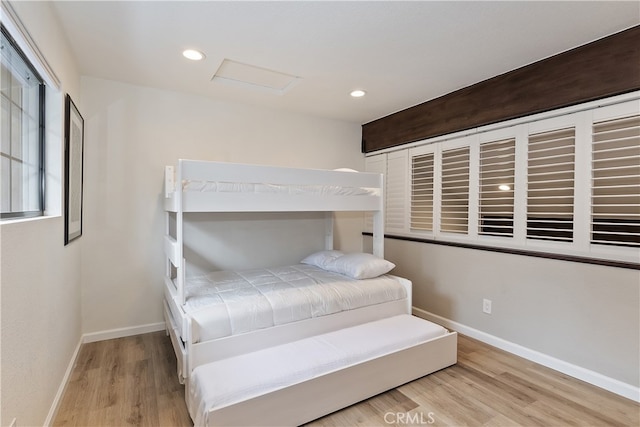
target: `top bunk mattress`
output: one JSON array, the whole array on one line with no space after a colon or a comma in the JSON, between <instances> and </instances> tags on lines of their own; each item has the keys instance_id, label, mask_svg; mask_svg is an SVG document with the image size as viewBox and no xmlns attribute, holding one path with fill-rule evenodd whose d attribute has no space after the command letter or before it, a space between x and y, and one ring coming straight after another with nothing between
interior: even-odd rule
<instances>
[{"instance_id":1,"label":"top bunk mattress","mask_svg":"<svg viewBox=\"0 0 640 427\"><path fill-rule=\"evenodd\" d=\"M180 159L177 168L169 165L165 169L165 210L172 212L272 212L295 211L382 211L383 178L381 174L340 170L309 169Z\"/></svg>"},{"instance_id":2,"label":"top bunk mattress","mask_svg":"<svg viewBox=\"0 0 640 427\"><path fill-rule=\"evenodd\" d=\"M185 287L186 303L183 307L193 320L193 342L209 340L353 309L407 298L405 287L397 279L386 275L371 279L357 280L307 264L299 264L283 267L237 271L218 271L186 279Z\"/></svg>"},{"instance_id":3,"label":"top bunk mattress","mask_svg":"<svg viewBox=\"0 0 640 427\"><path fill-rule=\"evenodd\" d=\"M188 192L232 193L261 194L311 195L322 196L380 196L382 191L378 188L374 188L330 185L293 185L269 183L229 182L194 180L183 180L182 185L183 191Z\"/></svg>"}]
</instances>

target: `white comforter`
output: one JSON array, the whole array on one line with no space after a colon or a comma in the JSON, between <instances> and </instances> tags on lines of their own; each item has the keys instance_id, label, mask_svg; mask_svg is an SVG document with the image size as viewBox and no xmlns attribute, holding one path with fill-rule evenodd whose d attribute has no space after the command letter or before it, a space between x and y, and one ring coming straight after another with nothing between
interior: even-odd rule
<instances>
[{"instance_id":1,"label":"white comforter","mask_svg":"<svg viewBox=\"0 0 640 427\"><path fill-rule=\"evenodd\" d=\"M405 288L393 277L383 276L374 279L356 280L309 265L301 264L283 267L240 271L219 271L187 279L185 310L194 320L193 337L194 342L208 340L338 312L406 298Z\"/></svg>"}]
</instances>

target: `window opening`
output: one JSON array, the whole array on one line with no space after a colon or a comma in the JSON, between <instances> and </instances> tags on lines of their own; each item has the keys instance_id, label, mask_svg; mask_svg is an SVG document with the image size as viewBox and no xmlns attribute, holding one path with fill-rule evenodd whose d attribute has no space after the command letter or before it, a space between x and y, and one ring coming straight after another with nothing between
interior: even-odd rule
<instances>
[{"instance_id":1,"label":"window opening","mask_svg":"<svg viewBox=\"0 0 640 427\"><path fill-rule=\"evenodd\" d=\"M434 182L434 152L421 155L413 156L411 166L411 217L410 219L411 229L425 231L433 231L433 200L434 194L433 190Z\"/></svg>"},{"instance_id":2,"label":"window opening","mask_svg":"<svg viewBox=\"0 0 640 427\"><path fill-rule=\"evenodd\" d=\"M570 128L540 133L529 136L528 150L528 181L527 204L527 238L531 239L573 242L574 181L575 155L575 128Z\"/></svg>"},{"instance_id":3,"label":"window opening","mask_svg":"<svg viewBox=\"0 0 640 427\"><path fill-rule=\"evenodd\" d=\"M597 244L640 247L640 115L634 116L594 123L592 145L592 183L591 242Z\"/></svg>"},{"instance_id":4,"label":"window opening","mask_svg":"<svg viewBox=\"0 0 640 427\"><path fill-rule=\"evenodd\" d=\"M26 58L6 29L1 26L1 61L0 80L1 122L0 169L2 183L0 187L0 206L2 218L38 216L43 214L44 208L44 103L45 91L44 82Z\"/></svg>"},{"instance_id":5,"label":"window opening","mask_svg":"<svg viewBox=\"0 0 640 427\"><path fill-rule=\"evenodd\" d=\"M484 235L504 236L513 237L514 201L515 150L515 138L505 140L480 144L479 210L479 234Z\"/></svg>"},{"instance_id":6,"label":"window opening","mask_svg":"<svg viewBox=\"0 0 640 427\"><path fill-rule=\"evenodd\" d=\"M447 232L462 234L466 234L468 230L469 190L469 174L470 148L468 146L459 148L442 151L442 198L440 231Z\"/></svg>"}]
</instances>

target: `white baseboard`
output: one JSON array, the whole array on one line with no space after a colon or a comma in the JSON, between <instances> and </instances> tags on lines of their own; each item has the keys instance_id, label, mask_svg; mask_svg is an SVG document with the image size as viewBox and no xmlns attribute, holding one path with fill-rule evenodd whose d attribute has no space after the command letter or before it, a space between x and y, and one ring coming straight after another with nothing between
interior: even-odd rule
<instances>
[{"instance_id":1,"label":"white baseboard","mask_svg":"<svg viewBox=\"0 0 640 427\"><path fill-rule=\"evenodd\" d=\"M82 343L82 338L78 343L73 353L60 385L53 401L46 419L44 425L48 426L52 425L58 410L60 403L65 391L70 377L76 362Z\"/></svg>"},{"instance_id":2,"label":"white baseboard","mask_svg":"<svg viewBox=\"0 0 640 427\"><path fill-rule=\"evenodd\" d=\"M131 327L114 329L98 332L83 334L82 339L82 343L88 343L136 335L153 332L160 331L165 329L165 322L158 322L160 323L155 323Z\"/></svg>"},{"instance_id":3,"label":"white baseboard","mask_svg":"<svg viewBox=\"0 0 640 427\"><path fill-rule=\"evenodd\" d=\"M545 354L522 346L492 335L418 308L413 307L413 314L417 316L441 325L488 344L500 349L581 380L629 399L640 402L640 388L606 376Z\"/></svg>"}]
</instances>

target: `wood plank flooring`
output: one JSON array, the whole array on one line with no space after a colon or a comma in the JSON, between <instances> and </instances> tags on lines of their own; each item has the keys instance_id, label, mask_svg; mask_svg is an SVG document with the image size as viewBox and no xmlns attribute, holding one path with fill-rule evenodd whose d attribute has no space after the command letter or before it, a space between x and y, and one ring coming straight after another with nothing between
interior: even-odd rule
<instances>
[{"instance_id":1,"label":"wood plank flooring","mask_svg":"<svg viewBox=\"0 0 640 427\"><path fill-rule=\"evenodd\" d=\"M309 423L308 427L343 426L566 426L640 426L640 405L634 402L464 336L459 336L458 364ZM192 426L184 401L184 388L177 380L174 354L169 338L162 332L87 344L83 345L53 426Z\"/></svg>"},{"instance_id":2,"label":"wood plank flooring","mask_svg":"<svg viewBox=\"0 0 640 427\"><path fill-rule=\"evenodd\" d=\"M81 349L54 422L53 426L192 426L185 404L184 388L178 381L176 371L176 361L170 339L163 331L148 334L84 344Z\"/></svg>"}]
</instances>

